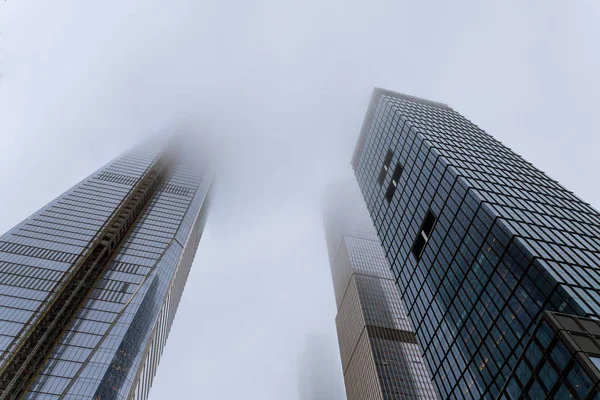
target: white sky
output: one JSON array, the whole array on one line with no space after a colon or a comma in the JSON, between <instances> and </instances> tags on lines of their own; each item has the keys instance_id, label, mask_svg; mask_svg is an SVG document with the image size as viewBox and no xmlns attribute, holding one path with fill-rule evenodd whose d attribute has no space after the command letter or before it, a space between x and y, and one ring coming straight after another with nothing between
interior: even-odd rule
<instances>
[{"instance_id":1,"label":"white sky","mask_svg":"<svg viewBox=\"0 0 600 400\"><path fill-rule=\"evenodd\" d=\"M374 85L443 102L457 110L596 207L600 206L597 110L600 100L600 23L600 4L597 0L484 2L478 1L277 1L123 0L87 1L9 0L0 2L0 233L8 229L121 152L164 127L183 120L222 145L221 172L212 212L149 400L171 399L264 400L301 400L299 389L310 335L322 338L318 354L331 377L327 394L342 388L334 323L335 307L319 207L321 195L330 180L351 176L349 161Z\"/></svg>"}]
</instances>

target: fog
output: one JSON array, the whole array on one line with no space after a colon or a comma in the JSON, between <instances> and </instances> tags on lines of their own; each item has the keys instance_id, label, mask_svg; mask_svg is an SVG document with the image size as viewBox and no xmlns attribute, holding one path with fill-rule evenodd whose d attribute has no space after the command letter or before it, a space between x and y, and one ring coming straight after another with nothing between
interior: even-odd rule
<instances>
[{"instance_id":1,"label":"fog","mask_svg":"<svg viewBox=\"0 0 600 400\"><path fill-rule=\"evenodd\" d=\"M320 198L332 180L351 178L350 158L374 86L445 102L596 207L600 206L597 111L600 100L600 53L598 49L600 5L597 1L504 1L494 5L478 1L280 1L122 0L118 1L34 0L0 1L0 233L8 229L120 153L151 135L181 123L218 148L218 174L211 213L149 400L171 399L266 400L303 400L300 389L304 354L311 349L306 337L317 333L329 347L315 349L334 391L342 392L343 384L334 324L335 306L320 212Z\"/></svg>"},{"instance_id":2,"label":"fog","mask_svg":"<svg viewBox=\"0 0 600 400\"><path fill-rule=\"evenodd\" d=\"M333 337L329 337L321 333L316 332L306 335L303 352L301 352L298 366L299 370L298 391L300 398L307 400L340 400L345 399L343 384L337 377L338 372L335 368L331 368L331 363L325 358L331 354L331 349L337 347L337 340Z\"/></svg>"}]
</instances>

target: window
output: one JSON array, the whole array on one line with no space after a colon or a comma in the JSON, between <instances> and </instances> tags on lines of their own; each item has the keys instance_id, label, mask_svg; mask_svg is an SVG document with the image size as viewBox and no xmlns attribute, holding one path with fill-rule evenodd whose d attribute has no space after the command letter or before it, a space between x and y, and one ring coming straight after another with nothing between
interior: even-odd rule
<instances>
[{"instance_id":1,"label":"window","mask_svg":"<svg viewBox=\"0 0 600 400\"><path fill-rule=\"evenodd\" d=\"M403 165L398 162L395 167L394 170L391 181L386 192L386 198L389 204L395 193L400 178L403 171Z\"/></svg>"},{"instance_id":2,"label":"window","mask_svg":"<svg viewBox=\"0 0 600 400\"><path fill-rule=\"evenodd\" d=\"M436 219L435 215L430 211L428 211L423 222L412 248L413 255L419 260L428 241L435 225Z\"/></svg>"},{"instance_id":3,"label":"window","mask_svg":"<svg viewBox=\"0 0 600 400\"><path fill-rule=\"evenodd\" d=\"M391 182L394 186L395 187L397 186L401 175L403 171L403 166L399 163L397 163L392 176L392 182Z\"/></svg>"},{"instance_id":4,"label":"window","mask_svg":"<svg viewBox=\"0 0 600 400\"><path fill-rule=\"evenodd\" d=\"M378 182L380 186L382 185L384 181L387 174L387 172L390 166L393 155L393 151L389 150L388 151L385 158L384 163L381 170L378 178Z\"/></svg>"},{"instance_id":5,"label":"window","mask_svg":"<svg viewBox=\"0 0 600 400\"><path fill-rule=\"evenodd\" d=\"M588 392L592 389L593 384L588 376L579 364L574 364L570 372L567 377L567 380L580 398L582 399L587 397Z\"/></svg>"}]
</instances>

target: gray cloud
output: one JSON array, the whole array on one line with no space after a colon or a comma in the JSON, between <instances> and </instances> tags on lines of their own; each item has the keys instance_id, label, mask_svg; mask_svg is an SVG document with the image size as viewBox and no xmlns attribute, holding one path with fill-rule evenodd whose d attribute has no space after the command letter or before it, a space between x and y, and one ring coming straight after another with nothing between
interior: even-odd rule
<instances>
[{"instance_id":1,"label":"gray cloud","mask_svg":"<svg viewBox=\"0 0 600 400\"><path fill-rule=\"evenodd\" d=\"M146 137L182 120L218 144L220 172L214 205L151 395L151 400L174 398L298 400L299 357L307 334L319 330L335 345L335 308L320 215L320 196L332 179L351 177L349 159L374 85L446 102L595 206L600 205L600 191L595 183L599 164L595 156L600 140L594 124L600 93L598 39L600 6L595 1L508 1L493 5L472 1L445 2L351 1L223 1L219 2L138 0L87 2L69 0L0 2L0 140L0 186L4 195L0 215L0 231L5 231L113 157ZM333 350L327 360L338 389L342 380L338 355Z\"/></svg>"}]
</instances>

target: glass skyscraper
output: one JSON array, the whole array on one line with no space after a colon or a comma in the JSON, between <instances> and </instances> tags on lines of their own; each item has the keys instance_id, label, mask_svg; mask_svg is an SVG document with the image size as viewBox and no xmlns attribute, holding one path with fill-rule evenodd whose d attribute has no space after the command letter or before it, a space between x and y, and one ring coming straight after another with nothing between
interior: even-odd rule
<instances>
[{"instance_id":1,"label":"glass skyscraper","mask_svg":"<svg viewBox=\"0 0 600 400\"><path fill-rule=\"evenodd\" d=\"M344 378L348 400L368 400L437 399L436 392L422 357L422 353L406 313L388 263L359 194L342 187L329 201L324 218L334 289L338 310L336 322Z\"/></svg>"},{"instance_id":2,"label":"glass skyscraper","mask_svg":"<svg viewBox=\"0 0 600 400\"><path fill-rule=\"evenodd\" d=\"M484 398L598 398L597 369L592 358L600 348L587 344L600 333L593 325L579 322L600 317L600 213L455 111L447 105L376 88L373 94L352 162L358 182L402 295L404 303L440 395L443 399ZM572 345L559 363L552 355L566 337L560 323L550 325L546 320L557 320L557 315L573 320L572 330L582 343ZM532 333L541 332L542 342Z\"/></svg>"},{"instance_id":3,"label":"glass skyscraper","mask_svg":"<svg viewBox=\"0 0 600 400\"><path fill-rule=\"evenodd\" d=\"M207 218L207 195L211 182L209 170L198 162L199 154L192 151L181 141L156 139L117 158L78 184L0 237L0 399L98 399L146 399L168 334Z\"/></svg>"}]
</instances>

